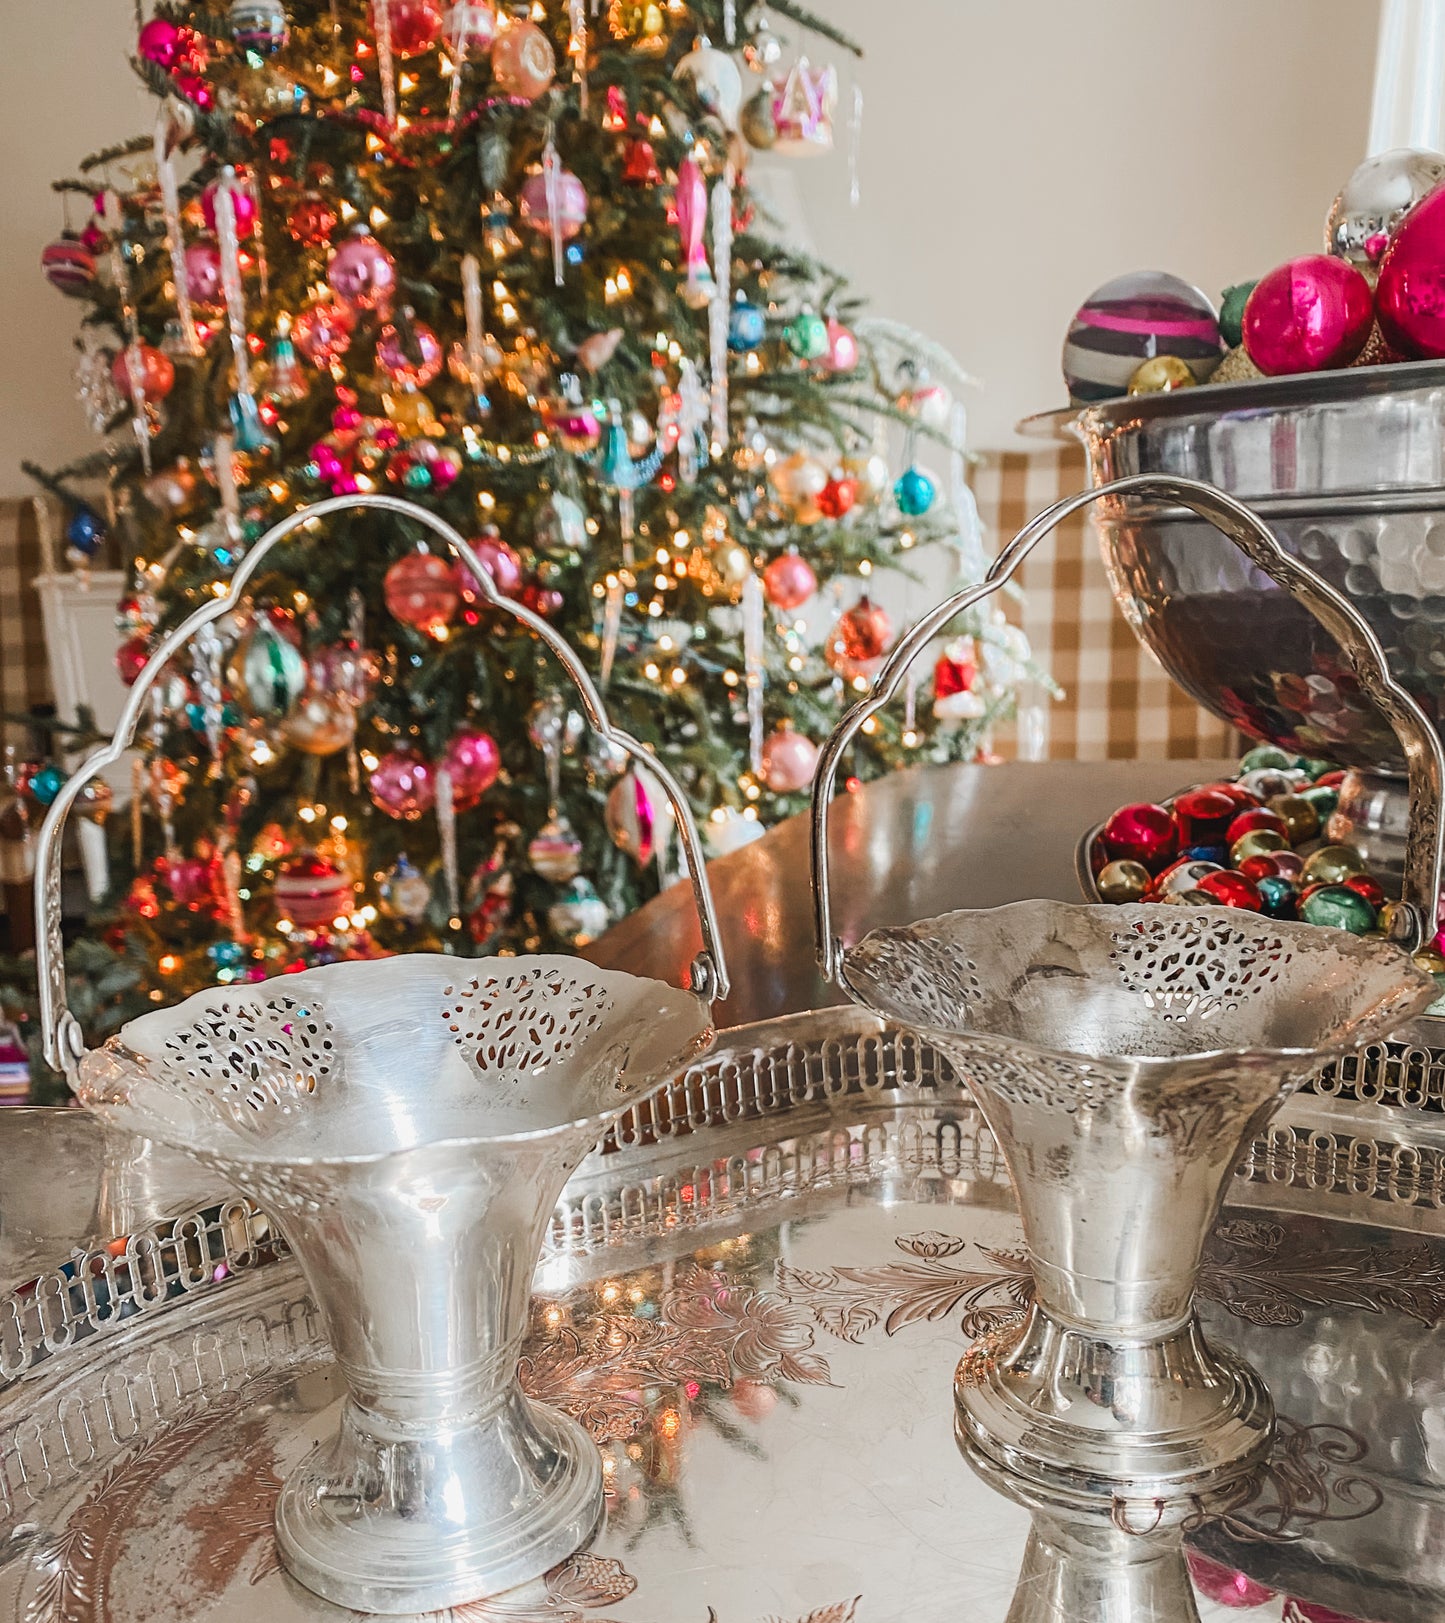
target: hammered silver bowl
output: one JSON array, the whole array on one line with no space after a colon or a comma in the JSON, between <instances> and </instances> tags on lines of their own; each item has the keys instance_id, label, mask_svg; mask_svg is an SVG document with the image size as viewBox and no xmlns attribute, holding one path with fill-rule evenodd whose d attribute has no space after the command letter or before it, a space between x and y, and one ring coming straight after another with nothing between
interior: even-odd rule
<instances>
[{"instance_id":1,"label":"hammered silver bowl","mask_svg":"<svg viewBox=\"0 0 1445 1623\"><path fill-rule=\"evenodd\" d=\"M1134 474L1159 472L1200 479L1248 503L1286 550L1351 599L1379 637L1394 673L1439 729L1445 707L1445 361L1328 372L1128 397L1030 419L1024 432L1081 440L1094 486ZM1389 723L1376 712L1330 638L1311 616L1199 516L1167 501L1105 500L1096 507L1095 523L1115 597L1136 633L1175 680L1203 706L1250 737L1350 767L1334 835L1360 845L1374 870L1399 875L1408 813L1403 758Z\"/></svg>"}]
</instances>

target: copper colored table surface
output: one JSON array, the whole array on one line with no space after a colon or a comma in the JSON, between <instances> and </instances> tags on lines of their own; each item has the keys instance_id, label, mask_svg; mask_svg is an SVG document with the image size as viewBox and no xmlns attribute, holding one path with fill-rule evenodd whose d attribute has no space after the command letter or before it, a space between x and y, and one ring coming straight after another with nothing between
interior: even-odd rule
<instances>
[{"instance_id":1,"label":"copper colored table surface","mask_svg":"<svg viewBox=\"0 0 1445 1623\"><path fill-rule=\"evenodd\" d=\"M1233 761L1109 761L925 767L895 774L839 798L832 818L836 927L846 940L877 926L904 923L965 907L986 908L1030 897L1081 901L1072 861L1078 837L1123 803L1162 798L1186 784L1233 773ZM708 864L732 980L731 996L719 1008L719 1024L731 1026L842 1002L840 995L823 981L815 965L809 875L809 820L804 814L779 825L753 845ZM587 955L599 965L677 982L702 944L689 888L676 884L605 934Z\"/></svg>"}]
</instances>

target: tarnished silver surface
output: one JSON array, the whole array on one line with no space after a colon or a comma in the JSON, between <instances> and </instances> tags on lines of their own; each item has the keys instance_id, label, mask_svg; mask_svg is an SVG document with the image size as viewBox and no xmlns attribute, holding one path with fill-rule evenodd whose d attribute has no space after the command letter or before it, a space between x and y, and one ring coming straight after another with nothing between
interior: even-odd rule
<instances>
[{"instance_id":1,"label":"tarnished silver surface","mask_svg":"<svg viewBox=\"0 0 1445 1623\"><path fill-rule=\"evenodd\" d=\"M1393 671L1440 727L1445 678L1445 364L1432 362L1356 369L1124 399L1034 420L1040 431L1071 432L1084 442L1095 484L1137 473L1165 473L1206 480L1242 498L1265 520L1286 550L1346 594L1378 634ZM1403 786L1388 781L1405 767L1394 737L1364 698L1328 637L1265 576L1184 508L1164 500L1144 505L1107 501L1095 519L1115 594L1131 624L1176 680L1206 707L1251 735L1358 769L1375 780L1346 794L1346 808L1372 794L1404 799ZM1371 858L1390 863L1388 844L1374 841ZM1368 822L1351 833L1368 844Z\"/></svg>"},{"instance_id":2,"label":"tarnished silver surface","mask_svg":"<svg viewBox=\"0 0 1445 1623\"><path fill-rule=\"evenodd\" d=\"M974 1336L1009 1328L1033 1290L1001 1155L966 1090L928 1045L846 1008L736 1035L670 1086L663 1116L632 1121L623 1148L588 1159L559 1204L536 1283L521 1375L530 1397L564 1406L602 1448L608 1512L596 1542L531 1586L434 1617L432 1623L998 1623L1056 1623L1055 1598L1101 1608L1062 1616L1119 1623L1182 1623L1194 1603L1205 1623L1279 1623L1285 1595L1373 1623L1419 1623L1445 1610L1445 1565L1438 1561L1445 1489L1433 1442L1445 1280L1445 1215L1420 1208L1421 1236L1364 1225L1372 1210L1397 1211L1385 1165L1347 1194L1289 1182L1287 1151L1260 1144L1277 1176L1243 1179L1205 1251L1199 1289L1212 1344L1245 1352L1280 1400L1280 1437L1250 1500L1189 1530L1187 1540L1276 1590L1244 1610L1183 1593L1167 1541L1115 1538L1002 1498L959 1459L950 1432L949 1374ZM269 1512L282 1480L335 1425L344 1390L301 1276L284 1254L132 1312L105 1334L64 1346L0 1394L0 1615L31 1623L319 1623L336 1615L279 1568ZM1297 1099L1286 1109L1303 1145L1329 1138L1348 1160L1344 1121L1322 1130ZM1402 1153L1433 1112L1392 1106ZM1290 1195L1315 1203L1308 1220L1260 1209ZM0 1115L0 1165L27 1131Z\"/></svg>"}]
</instances>

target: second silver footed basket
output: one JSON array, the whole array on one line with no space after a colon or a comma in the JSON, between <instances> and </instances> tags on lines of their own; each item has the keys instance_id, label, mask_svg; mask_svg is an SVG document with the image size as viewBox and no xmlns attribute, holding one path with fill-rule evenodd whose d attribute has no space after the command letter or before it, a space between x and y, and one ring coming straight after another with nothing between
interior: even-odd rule
<instances>
[{"instance_id":1,"label":"second silver footed basket","mask_svg":"<svg viewBox=\"0 0 1445 1623\"><path fill-rule=\"evenodd\" d=\"M476 1601L540 1576L590 1539L604 1510L598 1448L572 1419L524 1397L516 1371L544 1229L569 1174L623 1111L672 1075L712 1040L711 1003L729 985L696 829L680 786L639 742L610 725L598 693L575 656L546 622L501 595L463 538L435 517L393 497L330 500L292 515L253 547L223 596L205 605L167 637L137 680L113 740L71 777L48 812L38 843L37 918L46 1056L65 1072L82 1102L115 1127L191 1155L263 1205L292 1247L323 1317L347 1391L339 1427L286 1480L275 1511L278 1552L291 1575L325 1599L360 1611L417 1614ZM525 624L560 658L596 733L646 765L663 786L676 817L706 943L686 990L555 956L472 961L432 953L330 965L267 983L218 988L134 1020L101 1049L87 1054L66 1001L59 929L60 831L84 784L130 746L148 688L191 634L229 610L272 546L316 519L357 506L379 507L431 529L473 573L480 596Z\"/></svg>"},{"instance_id":2,"label":"second silver footed basket","mask_svg":"<svg viewBox=\"0 0 1445 1623\"><path fill-rule=\"evenodd\" d=\"M1287 1096L1329 1057L1383 1037L1426 1008L1434 985L1405 955L1433 928L1442 860L1438 811L1445 766L1440 739L1414 700L1391 678L1375 635L1341 595L1286 554L1259 520L1236 500L1194 481L1152 476L1124 480L1050 507L1004 548L983 581L937 607L898 642L869 694L845 716L821 753L812 806L815 926L823 971L858 1004L927 1036L964 1075L1010 1165L1036 1283L1035 1301L1022 1325L976 1344L960 1365L955 1390L959 1444L983 1471L1013 1481L1028 1502L1140 1532L1179 1524L1237 1498L1271 1444L1273 1409L1256 1374L1207 1346L1192 1306L1200 1253L1235 1162ZM956 616L997 589L1062 518L1094 498L1135 494L1183 504L1211 522L1333 632L1362 686L1393 726L1408 759L1415 810L1396 942L1365 939L1222 907L1086 906L1039 901L958 913L872 933L850 948L833 937L828 851L829 808L840 759L857 730L895 694L912 659Z\"/></svg>"}]
</instances>

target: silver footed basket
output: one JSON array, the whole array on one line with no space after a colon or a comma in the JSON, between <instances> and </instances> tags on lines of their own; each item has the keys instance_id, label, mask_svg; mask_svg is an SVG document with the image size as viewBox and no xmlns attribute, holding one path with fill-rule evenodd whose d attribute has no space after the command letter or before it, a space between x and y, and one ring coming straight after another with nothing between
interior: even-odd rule
<instances>
[{"instance_id":1,"label":"silver footed basket","mask_svg":"<svg viewBox=\"0 0 1445 1623\"><path fill-rule=\"evenodd\" d=\"M291 515L254 545L222 596L202 606L164 640L137 680L111 743L85 762L57 796L40 830L37 905L41 1006L47 1058L64 1071L81 1102L113 1126L191 1155L261 1203L289 1241L323 1317L348 1394L338 1434L316 1448L286 1480L275 1511L281 1561L303 1585L336 1604L370 1612L420 1613L477 1600L537 1577L576 1551L597 1529L604 1505L598 1448L574 1421L523 1396L516 1370L543 1233L569 1173L627 1108L661 1084L712 1041L711 1004L729 985L697 832L682 789L639 741L610 725L597 690L567 644L544 620L502 595L463 537L429 513L388 495L332 499ZM676 817L705 941L686 990L555 956L471 961L434 953L329 965L259 985L219 987L136 1019L91 1054L66 1003L59 909L61 828L85 784L130 746L146 695L169 660L195 632L229 610L272 547L304 525L354 507L380 508L429 528L469 568L484 601L523 622L559 657L594 730L658 778Z\"/></svg>"},{"instance_id":2,"label":"silver footed basket","mask_svg":"<svg viewBox=\"0 0 1445 1623\"><path fill-rule=\"evenodd\" d=\"M970 1459L1017 1482L1033 1503L1155 1531L1232 1500L1268 1449L1273 1421L1268 1395L1250 1368L1206 1345L1192 1303L1201 1249L1234 1164L1287 1096L1327 1058L1389 1034L1430 1002L1434 984L1405 957L1434 926L1442 856L1438 806L1445 761L1438 733L1389 671L1375 634L1338 592L1284 553L1264 525L1238 501L1195 481L1155 476L1128 479L1050 506L1004 547L983 580L940 605L900 639L868 695L848 712L822 750L812 800L812 872L817 943L824 973L860 1005L926 1036L964 1075L1011 1168L1036 1284L1035 1304L1017 1331L976 1344L960 1366L955 1389L958 1437ZM859 728L895 694L911 661L953 618L996 590L1058 521L1093 499L1132 495L1174 501L1205 517L1333 633L1361 685L1391 722L1409 764L1415 811L1395 941L1371 940L1222 907L1087 906L1031 901L875 931L848 949L833 934L829 874L829 809L840 758Z\"/></svg>"}]
</instances>

